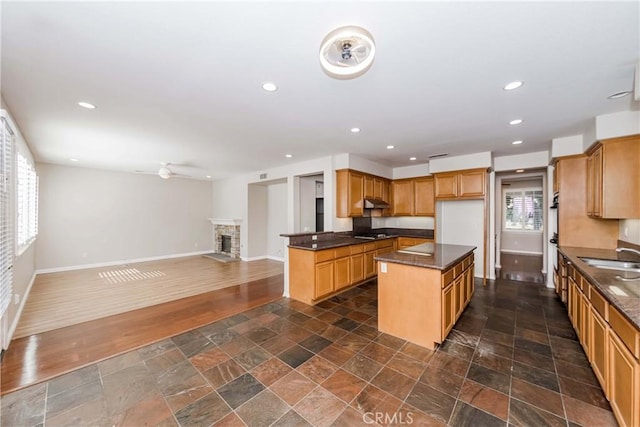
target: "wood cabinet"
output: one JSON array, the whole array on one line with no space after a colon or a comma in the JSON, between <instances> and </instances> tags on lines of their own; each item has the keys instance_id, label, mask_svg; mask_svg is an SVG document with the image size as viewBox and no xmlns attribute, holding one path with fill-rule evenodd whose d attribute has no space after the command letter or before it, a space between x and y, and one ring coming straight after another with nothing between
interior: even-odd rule
<instances>
[{"instance_id":1,"label":"wood cabinet","mask_svg":"<svg viewBox=\"0 0 640 427\"><path fill-rule=\"evenodd\" d=\"M391 183L392 216L412 216L414 212L414 179L405 179L403 180L393 180Z\"/></svg>"},{"instance_id":2,"label":"wood cabinet","mask_svg":"<svg viewBox=\"0 0 640 427\"><path fill-rule=\"evenodd\" d=\"M339 290L348 286L351 284L351 276L350 272L351 258L349 257L343 257L334 261L335 265L335 290ZM317 297L324 296L321 295Z\"/></svg>"},{"instance_id":3,"label":"wood cabinet","mask_svg":"<svg viewBox=\"0 0 640 427\"><path fill-rule=\"evenodd\" d=\"M456 297L455 290L456 292L455 283L451 283L448 287L442 290L442 335L446 337L453 327L455 323L456 313L455 305Z\"/></svg>"},{"instance_id":4,"label":"wood cabinet","mask_svg":"<svg viewBox=\"0 0 640 427\"><path fill-rule=\"evenodd\" d=\"M336 171L336 216L341 218L362 216L364 211L364 205L363 203L365 187L364 175L356 171L346 169Z\"/></svg>"},{"instance_id":5,"label":"wood cabinet","mask_svg":"<svg viewBox=\"0 0 640 427\"><path fill-rule=\"evenodd\" d=\"M435 199L469 199L484 198L486 191L486 169L475 169L471 170L467 170L434 174L435 184Z\"/></svg>"},{"instance_id":6,"label":"wood cabinet","mask_svg":"<svg viewBox=\"0 0 640 427\"><path fill-rule=\"evenodd\" d=\"M335 290L334 278L335 274L334 269L335 264L333 260L316 264L315 269L315 279L313 296L316 298L330 294Z\"/></svg>"},{"instance_id":7,"label":"wood cabinet","mask_svg":"<svg viewBox=\"0 0 640 427\"><path fill-rule=\"evenodd\" d=\"M640 383L639 379L640 369L638 362L614 332L609 335L609 394L608 398L612 409L617 420L621 426L637 426L639 423L639 391Z\"/></svg>"},{"instance_id":8,"label":"wood cabinet","mask_svg":"<svg viewBox=\"0 0 640 427\"><path fill-rule=\"evenodd\" d=\"M414 208L413 215L418 216L435 216L435 202L434 177L422 177L414 179Z\"/></svg>"},{"instance_id":9,"label":"wood cabinet","mask_svg":"<svg viewBox=\"0 0 640 427\"><path fill-rule=\"evenodd\" d=\"M432 239L412 237L397 237L397 249L399 250L403 249L420 244L427 243L432 243L435 241Z\"/></svg>"},{"instance_id":10,"label":"wood cabinet","mask_svg":"<svg viewBox=\"0 0 640 427\"><path fill-rule=\"evenodd\" d=\"M640 135L624 137L604 140L599 142L588 152L586 185L587 189L587 214L593 217L607 219L640 218Z\"/></svg>"},{"instance_id":11,"label":"wood cabinet","mask_svg":"<svg viewBox=\"0 0 640 427\"><path fill-rule=\"evenodd\" d=\"M589 326L589 337L591 344L588 356L594 373L606 395L608 387L608 344L609 326L605 319L600 315L594 306L590 307L591 314ZM592 292L596 292L594 289Z\"/></svg>"}]
</instances>

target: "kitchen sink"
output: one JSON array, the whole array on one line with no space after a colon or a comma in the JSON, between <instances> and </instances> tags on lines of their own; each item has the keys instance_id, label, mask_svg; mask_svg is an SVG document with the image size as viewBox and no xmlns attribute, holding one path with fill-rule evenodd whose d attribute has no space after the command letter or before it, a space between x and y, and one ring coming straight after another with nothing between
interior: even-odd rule
<instances>
[{"instance_id":1,"label":"kitchen sink","mask_svg":"<svg viewBox=\"0 0 640 427\"><path fill-rule=\"evenodd\" d=\"M640 272L640 262L617 260L600 259L583 257L578 257L587 264L593 267L603 269L619 270L624 271Z\"/></svg>"}]
</instances>

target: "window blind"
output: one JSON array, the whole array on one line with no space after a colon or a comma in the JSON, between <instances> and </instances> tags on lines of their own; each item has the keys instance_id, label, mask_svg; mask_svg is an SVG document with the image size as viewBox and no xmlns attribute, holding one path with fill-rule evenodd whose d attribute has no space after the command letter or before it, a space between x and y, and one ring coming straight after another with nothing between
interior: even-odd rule
<instances>
[{"instance_id":1,"label":"window blind","mask_svg":"<svg viewBox=\"0 0 640 427\"><path fill-rule=\"evenodd\" d=\"M11 301L12 293L12 273L13 251L13 227L10 206L11 175L13 139L13 134L6 120L2 118L0 133L0 209L1 213L0 224L0 316L3 316Z\"/></svg>"},{"instance_id":2,"label":"window blind","mask_svg":"<svg viewBox=\"0 0 640 427\"><path fill-rule=\"evenodd\" d=\"M541 231L543 227L543 209L542 211L543 195L542 190L520 190L518 191L509 191L505 192L504 207L505 229L510 230L537 231Z\"/></svg>"},{"instance_id":3,"label":"window blind","mask_svg":"<svg viewBox=\"0 0 640 427\"><path fill-rule=\"evenodd\" d=\"M18 254L25 249L36 237L38 229L38 178L34 167L31 163L28 158L18 151L17 156L17 239Z\"/></svg>"}]
</instances>

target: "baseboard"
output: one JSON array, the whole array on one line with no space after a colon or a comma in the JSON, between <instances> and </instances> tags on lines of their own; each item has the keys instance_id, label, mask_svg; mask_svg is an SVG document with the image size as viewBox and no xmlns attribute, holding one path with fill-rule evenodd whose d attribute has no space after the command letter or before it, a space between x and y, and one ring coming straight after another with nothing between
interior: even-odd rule
<instances>
[{"instance_id":1,"label":"baseboard","mask_svg":"<svg viewBox=\"0 0 640 427\"><path fill-rule=\"evenodd\" d=\"M276 257L268 255L262 255L264 256L248 257L241 257L241 260L249 262L250 261L255 261L259 260L268 259L281 262L285 262L285 259L281 257Z\"/></svg>"},{"instance_id":2,"label":"baseboard","mask_svg":"<svg viewBox=\"0 0 640 427\"><path fill-rule=\"evenodd\" d=\"M117 266L125 264L160 260L167 259L187 257L207 254L213 252L213 248L209 250L187 253L175 254L152 257L142 258L128 259L106 262L71 266L40 269L36 270L36 274L40 274L60 272L70 271L112 266Z\"/></svg>"},{"instance_id":3,"label":"baseboard","mask_svg":"<svg viewBox=\"0 0 640 427\"><path fill-rule=\"evenodd\" d=\"M285 258L283 257L268 256L265 258L272 260L282 262L284 263L285 262Z\"/></svg>"},{"instance_id":4,"label":"baseboard","mask_svg":"<svg viewBox=\"0 0 640 427\"><path fill-rule=\"evenodd\" d=\"M513 254L532 255L543 255L543 253L541 252L527 251L513 250L509 250L501 249L501 252Z\"/></svg>"},{"instance_id":5,"label":"baseboard","mask_svg":"<svg viewBox=\"0 0 640 427\"><path fill-rule=\"evenodd\" d=\"M11 341L21 317L21 315L26 304L26 302L36 278L38 272L34 272L31 279L29 284L21 300L20 305L16 313L16 315L11 325L7 334L7 348Z\"/></svg>"}]
</instances>

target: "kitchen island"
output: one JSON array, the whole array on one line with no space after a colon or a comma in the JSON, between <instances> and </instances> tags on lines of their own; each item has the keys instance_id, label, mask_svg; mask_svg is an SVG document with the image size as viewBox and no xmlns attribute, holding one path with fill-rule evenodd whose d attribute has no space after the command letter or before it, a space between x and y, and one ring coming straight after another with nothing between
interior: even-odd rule
<instances>
[{"instance_id":1,"label":"kitchen island","mask_svg":"<svg viewBox=\"0 0 640 427\"><path fill-rule=\"evenodd\" d=\"M469 302L474 292L474 246L425 243L402 250L379 255L375 258L378 262L378 330L430 349L434 349L437 343L442 343Z\"/></svg>"}]
</instances>

